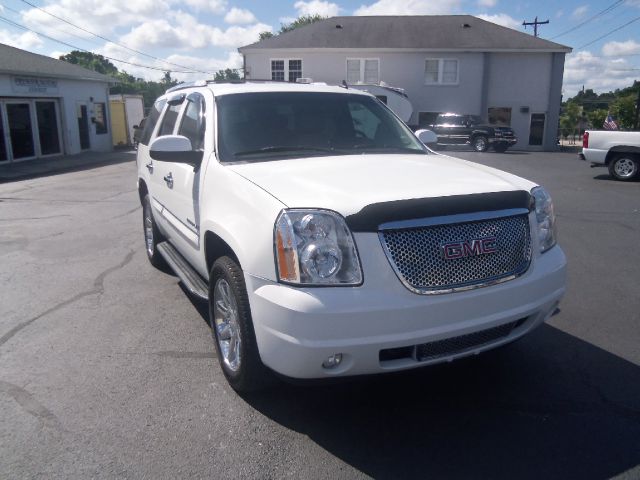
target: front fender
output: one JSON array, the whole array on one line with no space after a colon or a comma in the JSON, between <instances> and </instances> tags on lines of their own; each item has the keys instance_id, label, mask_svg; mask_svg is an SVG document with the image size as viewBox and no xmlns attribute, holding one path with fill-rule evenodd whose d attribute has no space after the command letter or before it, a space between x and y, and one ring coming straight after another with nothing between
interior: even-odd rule
<instances>
[{"instance_id":1,"label":"front fender","mask_svg":"<svg viewBox=\"0 0 640 480\"><path fill-rule=\"evenodd\" d=\"M231 247L245 273L275 281L276 277L273 248L273 234L275 221L280 211L287 206L259 187L222 165L216 164L215 168L208 172L203 193L200 230L203 237L207 231L217 235ZM203 257L205 245L203 241L202 250Z\"/></svg>"}]
</instances>

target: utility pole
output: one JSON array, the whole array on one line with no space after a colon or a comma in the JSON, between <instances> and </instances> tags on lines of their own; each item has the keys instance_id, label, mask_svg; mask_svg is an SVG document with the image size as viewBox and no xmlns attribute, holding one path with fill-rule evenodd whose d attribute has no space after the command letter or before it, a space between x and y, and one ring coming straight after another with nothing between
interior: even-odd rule
<instances>
[{"instance_id":1,"label":"utility pole","mask_svg":"<svg viewBox=\"0 0 640 480\"><path fill-rule=\"evenodd\" d=\"M538 25L549 24L549 20L543 21L538 21L538 17L536 16L534 21L533 22L529 22L523 21L522 25L525 26L525 30L527 26L534 26L534 36L538 38Z\"/></svg>"}]
</instances>

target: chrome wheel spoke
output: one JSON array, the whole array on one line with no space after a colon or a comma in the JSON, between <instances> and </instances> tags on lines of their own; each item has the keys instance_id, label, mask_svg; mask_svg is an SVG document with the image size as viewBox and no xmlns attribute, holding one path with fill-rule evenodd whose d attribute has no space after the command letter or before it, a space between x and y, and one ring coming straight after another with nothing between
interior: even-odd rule
<instances>
[{"instance_id":1,"label":"chrome wheel spoke","mask_svg":"<svg viewBox=\"0 0 640 480\"><path fill-rule=\"evenodd\" d=\"M214 288L214 296L213 300L215 325L217 340L224 364L233 371L239 370L241 359L241 339L238 318L237 306L234 294L229 284L226 280L221 278L217 282Z\"/></svg>"},{"instance_id":2,"label":"chrome wheel spoke","mask_svg":"<svg viewBox=\"0 0 640 480\"><path fill-rule=\"evenodd\" d=\"M217 330L219 339L224 341L228 340L232 338L232 334L230 325L227 323L222 323L216 326Z\"/></svg>"}]
</instances>

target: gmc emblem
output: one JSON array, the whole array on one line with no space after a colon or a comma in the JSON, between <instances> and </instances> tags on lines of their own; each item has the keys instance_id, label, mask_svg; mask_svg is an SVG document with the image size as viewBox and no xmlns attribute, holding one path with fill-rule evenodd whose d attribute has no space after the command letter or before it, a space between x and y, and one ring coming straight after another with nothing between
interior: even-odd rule
<instances>
[{"instance_id":1,"label":"gmc emblem","mask_svg":"<svg viewBox=\"0 0 640 480\"><path fill-rule=\"evenodd\" d=\"M458 242L453 242L441 245L442 255L445 260L450 260L473 256L477 256L485 254L489 254L497 252L497 241L496 237L487 237L487 238L467 240Z\"/></svg>"}]
</instances>

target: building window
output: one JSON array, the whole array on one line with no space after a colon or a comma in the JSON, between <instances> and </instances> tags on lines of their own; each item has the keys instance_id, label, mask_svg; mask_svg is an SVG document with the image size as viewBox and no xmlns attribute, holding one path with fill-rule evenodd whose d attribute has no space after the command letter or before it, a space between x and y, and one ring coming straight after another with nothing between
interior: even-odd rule
<instances>
[{"instance_id":1,"label":"building window","mask_svg":"<svg viewBox=\"0 0 640 480\"><path fill-rule=\"evenodd\" d=\"M271 62L271 79L275 81L281 81L296 82L297 79L302 77L302 59L273 59Z\"/></svg>"},{"instance_id":2,"label":"building window","mask_svg":"<svg viewBox=\"0 0 640 480\"><path fill-rule=\"evenodd\" d=\"M94 103L94 117L93 121L96 127L96 134L105 134L108 132L106 114L106 103Z\"/></svg>"},{"instance_id":3,"label":"building window","mask_svg":"<svg viewBox=\"0 0 640 480\"><path fill-rule=\"evenodd\" d=\"M430 85L455 85L459 83L459 61L456 59L425 59L425 84Z\"/></svg>"},{"instance_id":4,"label":"building window","mask_svg":"<svg viewBox=\"0 0 640 480\"><path fill-rule=\"evenodd\" d=\"M509 107L492 107L488 109L488 118L489 124L494 125L502 125L511 126L511 115L512 109Z\"/></svg>"},{"instance_id":5,"label":"building window","mask_svg":"<svg viewBox=\"0 0 640 480\"><path fill-rule=\"evenodd\" d=\"M348 58L347 61L347 68L346 77L347 83L352 84L362 83L367 84L378 84L380 80L379 69L379 59Z\"/></svg>"}]
</instances>

